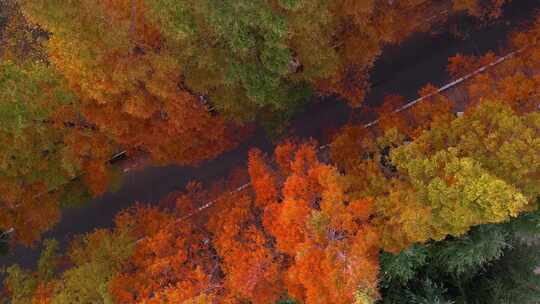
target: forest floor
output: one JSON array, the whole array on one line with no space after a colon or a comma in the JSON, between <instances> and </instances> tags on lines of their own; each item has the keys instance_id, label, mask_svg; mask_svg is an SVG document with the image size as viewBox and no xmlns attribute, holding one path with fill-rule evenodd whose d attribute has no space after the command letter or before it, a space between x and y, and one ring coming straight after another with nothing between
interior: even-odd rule
<instances>
[{"instance_id":1,"label":"forest floor","mask_svg":"<svg viewBox=\"0 0 540 304\"><path fill-rule=\"evenodd\" d=\"M367 123L375 119L374 113L368 109L379 105L385 94L399 94L410 100L417 98L417 90L430 82L436 86L441 86L449 82L446 68L449 57L458 53L479 55L490 50L500 53L503 49L508 32L531 19L536 10L540 8L540 2L536 0L521 0L518 5L512 5L498 22L476 30L463 39L457 38L448 33L441 33L434 35L427 33L415 35L400 45L386 47L377 62L371 75L373 86L364 103L368 110L355 113L344 103L333 98L322 98L314 100L309 106L292 121L290 135L297 138L313 138L322 143L326 142L330 130L337 130L341 126L352 120L358 123ZM256 147L266 152L272 152L274 144L267 138L263 130L258 128L250 138L235 149L197 167L182 167L178 166L148 167L141 170L129 170L139 166L131 160L120 164L126 169L123 184L119 190L114 193L107 193L94 199L81 207L75 207L64 210L61 221L50 231L45 234L43 238L55 238L60 241L62 247L66 246L73 235L90 232L97 228L107 228L112 226L114 217L118 212L131 206L136 202L155 204L172 192L182 190L188 182L196 180L206 184L226 175L233 169L245 164L249 149ZM17 263L24 267L34 267L39 256L40 246L29 248L18 246L6 256L0 258L0 267Z\"/></svg>"}]
</instances>

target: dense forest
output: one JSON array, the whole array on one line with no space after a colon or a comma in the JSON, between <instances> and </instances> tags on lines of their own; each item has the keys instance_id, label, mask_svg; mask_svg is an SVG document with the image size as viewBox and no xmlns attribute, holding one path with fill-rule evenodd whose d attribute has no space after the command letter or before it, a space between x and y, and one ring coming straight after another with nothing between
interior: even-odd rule
<instances>
[{"instance_id":1,"label":"dense forest","mask_svg":"<svg viewBox=\"0 0 540 304\"><path fill-rule=\"evenodd\" d=\"M354 109L365 109L364 100L370 89L369 74L385 46L402 43L416 33L450 29L452 20L466 18L484 26L498 20L508 0L336 0L220 0L7 0L0 2L0 226L0 252L15 246L43 246L36 269L13 265L6 268L1 304L98 303L363 303L537 303L540 299L540 277L534 272L540 265L540 95L540 16L509 35L504 57L494 52L478 55L457 54L448 59L448 78L464 80L451 93L428 83L418 90L419 99L409 104L403 96L387 94L374 109L378 119L366 125L353 120L332 134L329 143L287 135L290 120L304 108L324 96L345 102ZM259 126L276 142L273 154L251 148L246 164L210 185L192 181L182 192L172 193L153 206L137 204L117 214L113 229L101 229L73 238L66 249L55 239L41 239L60 219L63 208L84 203L121 185L122 168L114 163L115 154L129 158L146 157L154 165L198 166L245 142Z\"/></svg>"}]
</instances>

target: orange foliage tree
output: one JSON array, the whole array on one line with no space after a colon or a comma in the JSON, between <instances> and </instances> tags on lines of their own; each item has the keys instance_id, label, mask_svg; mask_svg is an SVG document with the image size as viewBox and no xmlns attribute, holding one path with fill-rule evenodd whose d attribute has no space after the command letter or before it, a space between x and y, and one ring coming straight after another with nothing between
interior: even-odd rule
<instances>
[{"instance_id":1,"label":"orange foliage tree","mask_svg":"<svg viewBox=\"0 0 540 304\"><path fill-rule=\"evenodd\" d=\"M175 162L181 164L196 164L203 160L211 158L233 146L234 136L230 132L232 127L219 117L214 117L195 95L190 93L181 83L181 67L178 62L163 46L163 39L157 27L145 15L146 8L143 1L95 1L66 5L61 1L33 1L23 3L23 11L30 20L43 26L53 34L48 43L49 59L68 80L71 87L81 98L81 110L87 120L95 125L117 143L129 149L136 148L150 153L154 160L160 163Z\"/></svg>"},{"instance_id":2,"label":"orange foliage tree","mask_svg":"<svg viewBox=\"0 0 540 304\"><path fill-rule=\"evenodd\" d=\"M424 98L422 101L414 105L409 111L412 117L412 121L414 122L415 129L410 134L412 138L415 138L421 134L425 130L429 129L432 124L444 121L449 121L454 117L451 111L452 110L453 102L445 96L437 92L437 88L430 84L428 84L419 91L419 95Z\"/></svg>"},{"instance_id":3,"label":"orange foliage tree","mask_svg":"<svg viewBox=\"0 0 540 304\"><path fill-rule=\"evenodd\" d=\"M99 194L105 191L112 174L106 162L112 152L113 144L92 125L79 119L79 114L75 109L79 99L68 89L64 78L50 67L42 63L2 61L0 65L0 160L0 207L0 229L7 230L13 227L16 231L16 241L29 245L36 241L42 232L50 228L59 218L59 208L60 204L79 203L79 195L89 192ZM76 187L79 191L73 191Z\"/></svg>"},{"instance_id":4,"label":"orange foliage tree","mask_svg":"<svg viewBox=\"0 0 540 304\"><path fill-rule=\"evenodd\" d=\"M482 99L499 100L509 104L516 112L525 113L537 110L540 105L540 77L538 73L540 54L540 48L538 44L540 37L540 17L537 17L529 29L512 34L510 41L510 48L514 53L501 63L475 76L465 84L469 104L478 104ZM462 75L480 67L494 62L497 58L491 51L480 57L457 55L451 58L448 69L452 76Z\"/></svg>"},{"instance_id":5,"label":"orange foliage tree","mask_svg":"<svg viewBox=\"0 0 540 304\"><path fill-rule=\"evenodd\" d=\"M378 269L378 236L369 223L369 216L371 212L371 200L367 198L352 200L347 193L348 188L347 179L339 173L336 168L322 163L318 160L313 144L305 144L298 147L290 161L290 174L284 177L281 193L283 198L270 204L265 208L263 223L275 240L277 250L289 257L291 265L286 271L284 282L290 296L306 303L349 303L362 297L373 299L377 297L376 284Z\"/></svg>"},{"instance_id":6,"label":"orange foliage tree","mask_svg":"<svg viewBox=\"0 0 540 304\"><path fill-rule=\"evenodd\" d=\"M397 130L404 134L410 134L410 124L408 120L403 111L395 112L406 103L403 97L398 95L387 95L384 99L382 105L376 109L377 114L379 115L378 122L379 127L384 131L382 132L389 130L393 128L397 128Z\"/></svg>"},{"instance_id":7,"label":"orange foliage tree","mask_svg":"<svg viewBox=\"0 0 540 304\"><path fill-rule=\"evenodd\" d=\"M486 1L478 0L453 0L452 2L453 6L452 9L458 11L466 11L469 15L477 17L484 19L494 19L500 17L502 12L502 8L504 4L509 2L512 0L490 0Z\"/></svg>"},{"instance_id":8,"label":"orange foliage tree","mask_svg":"<svg viewBox=\"0 0 540 304\"><path fill-rule=\"evenodd\" d=\"M276 148L276 158L272 159L257 150L250 151L248 169L252 187L234 190L233 183L224 183L217 194L204 189L198 184L190 184L185 192L176 196L177 209L173 212L161 211L155 208L138 205L117 215L115 231L100 230L75 240L64 260L68 262L63 272L52 271L47 281L36 275L32 285L12 285L24 277L33 275L16 268L10 270L11 294L19 293L18 299L32 298L43 303L74 300L77 296L82 301L112 301L116 303L272 303L291 297L304 303L368 303L378 298L377 286L379 243L378 233L371 223L375 201L369 197L351 196L349 180L334 167L319 162L314 142L299 145L289 142ZM209 199L213 202L204 212L197 209Z\"/></svg>"}]
</instances>

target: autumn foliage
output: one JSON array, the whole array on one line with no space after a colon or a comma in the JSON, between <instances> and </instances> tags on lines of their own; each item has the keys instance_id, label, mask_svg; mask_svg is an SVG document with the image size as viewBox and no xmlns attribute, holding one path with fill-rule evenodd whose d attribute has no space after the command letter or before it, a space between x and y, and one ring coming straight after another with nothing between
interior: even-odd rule
<instances>
[{"instance_id":1,"label":"autumn foliage","mask_svg":"<svg viewBox=\"0 0 540 304\"><path fill-rule=\"evenodd\" d=\"M222 1L112 0L70 1L25 1L5 0L0 5L0 52L2 59L2 116L1 144L2 170L10 173L0 176L1 205L9 210L0 216L0 229L15 228L18 232L16 240L30 245L59 218L59 208L104 193L119 174L108 165L109 157L119 151L126 151L128 156L144 154L155 164L197 165L230 149L249 135L255 121L271 131L281 129L315 92L320 95L338 95L355 107L360 105L369 87L368 73L385 45L399 43L415 32L424 32L441 25L449 18L447 12L458 13L464 11L483 19L497 17L505 1L451 1L445 2L424 0L374 1L263 1L256 4L249 0ZM532 86L517 75L502 85L510 99L523 99ZM398 115L387 113L380 123L409 134L407 122ZM37 218L26 213L37 209L48 216ZM20 107L32 110L22 116ZM507 89L519 82L520 89ZM20 114L23 122L13 118ZM39 172L48 170L46 177ZM270 182L264 177L261 183Z\"/></svg>"},{"instance_id":2,"label":"autumn foliage","mask_svg":"<svg viewBox=\"0 0 540 304\"><path fill-rule=\"evenodd\" d=\"M140 241L134 254L132 271L120 275L110 284L111 292L119 302L151 302L184 301L200 296L216 299L223 303L236 303L249 300L255 303L273 303L288 294L307 303L326 301L338 303L350 303L358 292L376 298L378 242L377 234L369 224L372 203L371 199L358 200L345 204L347 198L340 174L334 169L318 161L313 145L294 146L289 142L290 156L286 161L290 163L290 173L278 169L273 162L267 161L261 152L256 150L250 153L249 168L253 188L219 196L212 211L221 214L197 225L190 224L193 219L173 223ZM328 275L315 277L311 275L315 268ZM169 269L172 264L187 268L183 269ZM152 272L160 281L152 279Z\"/></svg>"},{"instance_id":3,"label":"autumn foliage","mask_svg":"<svg viewBox=\"0 0 540 304\"><path fill-rule=\"evenodd\" d=\"M248 165L252 186L246 189L220 193L216 196L192 185L185 194L178 196L179 209L171 213L140 206L121 213L117 218L115 231L111 234L101 231L97 231L73 243L68 259L75 266L51 282L50 293L41 292L44 287L35 288L35 298L49 296L49 300L72 299L76 296L78 288L86 288L95 283L92 278L84 279L78 287L70 285L74 276L89 271L87 263L95 263L111 300L118 303L178 303L202 301L225 303L240 303L247 300L256 303L272 303L290 296L306 303L350 303L358 299L377 299L377 286L379 243L378 233L371 223L374 202L372 198L354 198L349 196L347 179L333 167L319 162L314 142L300 145L290 142L277 148L280 164L257 150L251 151ZM103 246L110 240L131 240L130 250L125 252L130 258L102 259L114 254L116 245ZM186 204L192 204L194 210L210 196L215 196L214 205L207 211L184 219ZM97 290L84 295L85 299L102 299ZM85 251L90 247L95 247L91 254Z\"/></svg>"},{"instance_id":4,"label":"autumn foliage","mask_svg":"<svg viewBox=\"0 0 540 304\"><path fill-rule=\"evenodd\" d=\"M15 266L9 269L8 291L20 299L31 298L35 301L66 303L74 299L83 299L83 303L112 301L118 303L272 303L289 298L305 303L371 303L379 298L379 256L382 250L397 253L414 245L461 237L477 225L502 223L534 209L540 190L538 186L539 113L519 114L503 102L482 101L462 117L444 120L432 125L407 145L395 127L376 139L368 130L350 126L333 141L331 154L338 166L321 162L314 142L297 144L291 140L277 147L273 158L257 150L250 151L247 169L251 185L241 187L232 179L214 190L206 190L196 183L189 184L185 192L176 196L176 209L167 211L139 205L118 215L114 231L99 230L75 240L65 257L56 257L51 250L46 251L38 273L29 273ZM62 259L69 268L56 276L53 270Z\"/></svg>"},{"instance_id":5,"label":"autumn foliage","mask_svg":"<svg viewBox=\"0 0 540 304\"><path fill-rule=\"evenodd\" d=\"M343 127L326 147L313 140L285 140L271 154L251 148L246 166L222 181L207 187L191 181L182 192L170 194L157 208L138 204L118 214L113 229L101 229L73 238L64 253L56 241L46 240L36 270L25 270L16 265L6 268L5 292L12 303L278 303L284 301L311 304L369 304L395 300L385 293L416 303L441 303L445 290L430 279L461 281L482 279L465 271L497 273L492 264L508 252L522 255L524 227L538 230L540 186L539 46L540 25L538 21L527 31L512 35L513 53L503 62L466 80L456 91L462 100L429 84L419 90L417 101L407 104L401 95L387 95L375 110L378 120L369 126L349 124ZM257 6L249 1L164 1L122 0L64 1L21 1L23 15L14 13L7 27L8 38L18 31L33 31L36 23L51 32L44 46L24 47L33 36L25 36L20 45L11 42L0 72L0 229L17 228L16 241L31 245L59 219L62 199L74 199L71 190L96 195L105 192L114 175L107 158L119 148L147 153L156 162L195 165L231 148L240 140L241 123L280 114L287 116L308 85L323 94L338 94L356 107L368 88L367 73L384 44L398 42L426 25L404 22L439 6L429 1L347 1L327 2L265 1ZM479 57L459 54L450 58L447 70L452 78L463 77L496 60L493 52ZM498 17L504 1L453 1L452 8L486 20ZM425 295L397 292L412 282L421 284ZM464 285L452 286L466 298ZM23 49L33 61L20 60ZM463 116L453 113L465 106Z\"/></svg>"}]
</instances>

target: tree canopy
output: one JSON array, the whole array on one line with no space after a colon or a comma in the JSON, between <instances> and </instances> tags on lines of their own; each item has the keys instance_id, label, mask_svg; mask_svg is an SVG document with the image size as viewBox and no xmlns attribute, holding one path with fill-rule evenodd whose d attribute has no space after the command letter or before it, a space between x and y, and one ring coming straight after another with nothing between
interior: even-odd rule
<instances>
[{"instance_id":1,"label":"tree canopy","mask_svg":"<svg viewBox=\"0 0 540 304\"><path fill-rule=\"evenodd\" d=\"M419 90L417 102L405 105L405 97L387 94L374 110L378 120L367 125L348 123L323 147L312 139L285 139L270 153L250 148L246 165L210 185L190 181L183 191L172 193L153 207L137 203L117 215L114 226L73 237L68 243L45 239L36 269L25 269L16 264L6 268L2 304L125 303L306 303L366 304L383 303L535 303L540 301L537 251L540 222L540 105L538 69L540 18L527 30L511 35L511 45L516 50L494 66L495 55L473 56L459 54L450 58L447 69L451 77L462 77L490 63L491 69L475 74L450 94L428 84ZM261 1L81 0L8 0L0 4L0 241L32 245L59 220L62 206L108 191L119 170L110 161L111 154L122 149L129 156L142 153L155 164L198 165L241 143L257 123L277 131L313 94L338 96L357 108L369 88L369 71L385 44L401 42L414 32L425 31L446 17L425 18L440 10L460 12L488 21L498 17L506 1L439 1L417 0L374 1L270 0ZM464 105L464 115L454 115Z\"/></svg>"}]
</instances>

